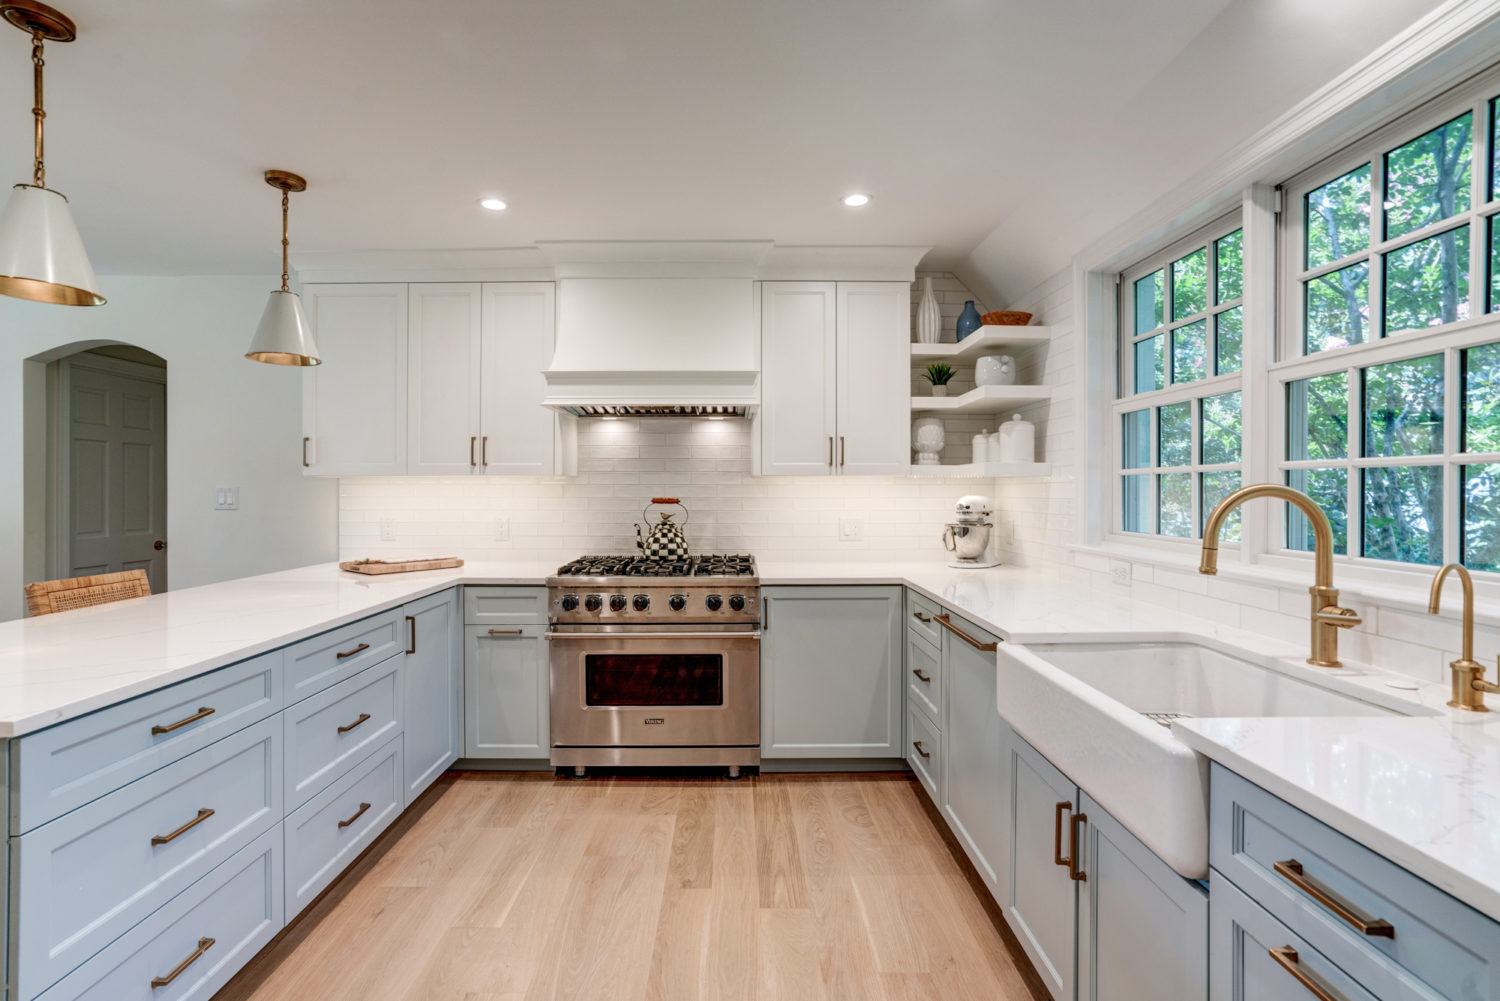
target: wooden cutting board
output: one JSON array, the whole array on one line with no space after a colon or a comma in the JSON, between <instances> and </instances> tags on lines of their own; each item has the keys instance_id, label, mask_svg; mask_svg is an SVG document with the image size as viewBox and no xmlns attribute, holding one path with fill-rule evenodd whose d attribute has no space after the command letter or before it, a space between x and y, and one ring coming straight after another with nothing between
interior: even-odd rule
<instances>
[{"instance_id":1,"label":"wooden cutting board","mask_svg":"<svg viewBox=\"0 0 1500 1001\"><path fill-rule=\"evenodd\" d=\"M350 561L344 561L339 564L341 570L370 575L376 575L461 567L464 563L463 559L452 557L426 557L422 558L390 561L373 559Z\"/></svg>"}]
</instances>

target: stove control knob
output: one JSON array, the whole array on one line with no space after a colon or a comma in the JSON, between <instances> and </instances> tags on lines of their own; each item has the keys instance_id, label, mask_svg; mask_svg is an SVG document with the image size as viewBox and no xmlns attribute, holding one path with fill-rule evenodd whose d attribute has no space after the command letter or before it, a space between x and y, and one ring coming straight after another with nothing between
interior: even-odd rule
<instances>
[{"instance_id":1,"label":"stove control knob","mask_svg":"<svg viewBox=\"0 0 1500 1001\"><path fill-rule=\"evenodd\" d=\"M649 608L650 602L650 597L645 594L638 594L633 597L632 605L635 611L640 612L644 612Z\"/></svg>"},{"instance_id":2,"label":"stove control knob","mask_svg":"<svg viewBox=\"0 0 1500 1001\"><path fill-rule=\"evenodd\" d=\"M585 600L585 606L588 611L593 612L598 612L602 607L603 602L601 596L597 594L589 594Z\"/></svg>"},{"instance_id":3,"label":"stove control knob","mask_svg":"<svg viewBox=\"0 0 1500 1001\"><path fill-rule=\"evenodd\" d=\"M706 599L706 605L709 610L717 612L722 608L723 602L722 596L717 594L709 594Z\"/></svg>"},{"instance_id":4,"label":"stove control knob","mask_svg":"<svg viewBox=\"0 0 1500 1001\"><path fill-rule=\"evenodd\" d=\"M744 610L745 606L745 597L741 593L730 596L729 603L731 610L738 612Z\"/></svg>"},{"instance_id":5,"label":"stove control knob","mask_svg":"<svg viewBox=\"0 0 1500 1001\"><path fill-rule=\"evenodd\" d=\"M679 594L670 595L669 602L670 608L674 611L682 611L685 607L686 603L686 599L685 595Z\"/></svg>"},{"instance_id":6,"label":"stove control knob","mask_svg":"<svg viewBox=\"0 0 1500 1001\"><path fill-rule=\"evenodd\" d=\"M577 595L569 594L562 597L561 602L561 607L564 612L571 612L577 609L579 602Z\"/></svg>"},{"instance_id":7,"label":"stove control knob","mask_svg":"<svg viewBox=\"0 0 1500 1001\"><path fill-rule=\"evenodd\" d=\"M609 600L610 609L615 612L619 612L624 610L626 606L626 600L625 595L617 594L611 596Z\"/></svg>"}]
</instances>

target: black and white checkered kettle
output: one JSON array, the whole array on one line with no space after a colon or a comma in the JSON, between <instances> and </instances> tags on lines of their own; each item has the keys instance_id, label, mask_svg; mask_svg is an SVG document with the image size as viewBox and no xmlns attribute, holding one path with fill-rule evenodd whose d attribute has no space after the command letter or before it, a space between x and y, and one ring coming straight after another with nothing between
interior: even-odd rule
<instances>
[{"instance_id":1,"label":"black and white checkered kettle","mask_svg":"<svg viewBox=\"0 0 1500 1001\"><path fill-rule=\"evenodd\" d=\"M684 558L689 555L689 548L682 526L673 522L674 513L662 512L660 516L660 522L650 528L643 537L642 524L636 524L637 547L645 558L666 560ZM652 507L658 505L675 505L681 509L684 526L688 519L688 511L678 498L658 498L652 499L643 512L643 518L649 526L649 513Z\"/></svg>"}]
</instances>

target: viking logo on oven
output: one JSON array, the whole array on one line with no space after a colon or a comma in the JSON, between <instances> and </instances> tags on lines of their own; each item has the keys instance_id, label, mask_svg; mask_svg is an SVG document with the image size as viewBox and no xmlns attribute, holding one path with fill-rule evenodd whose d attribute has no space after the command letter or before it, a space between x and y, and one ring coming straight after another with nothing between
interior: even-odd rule
<instances>
[{"instance_id":1,"label":"viking logo on oven","mask_svg":"<svg viewBox=\"0 0 1500 1001\"><path fill-rule=\"evenodd\" d=\"M644 719L645 725L656 725L665 723L665 719L657 717L658 718L649 717Z\"/></svg>"}]
</instances>

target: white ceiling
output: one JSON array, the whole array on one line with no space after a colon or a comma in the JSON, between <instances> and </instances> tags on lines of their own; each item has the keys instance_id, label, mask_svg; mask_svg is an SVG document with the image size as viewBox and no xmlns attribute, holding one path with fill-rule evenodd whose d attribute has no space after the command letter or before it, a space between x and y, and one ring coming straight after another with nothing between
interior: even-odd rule
<instances>
[{"instance_id":1,"label":"white ceiling","mask_svg":"<svg viewBox=\"0 0 1500 1001\"><path fill-rule=\"evenodd\" d=\"M81 28L77 43L48 47L48 182L68 195L98 272L111 275L279 272L277 196L259 177L268 166L306 174L310 191L293 197L293 251L519 247L538 240L771 239L780 244L932 244L931 264L978 266L992 288L1014 292L1269 119L1435 5L1431 0L924 0L463 0L439 4L397 4L384 0L62 0ZM0 31L0 180L30 178L30 67L24 35ZM870 191L873 204L855 212L838 203L846 191ZM512 204L504 214L481 211L476 200L494 193Z\"/></svg>"}]
</instances>

